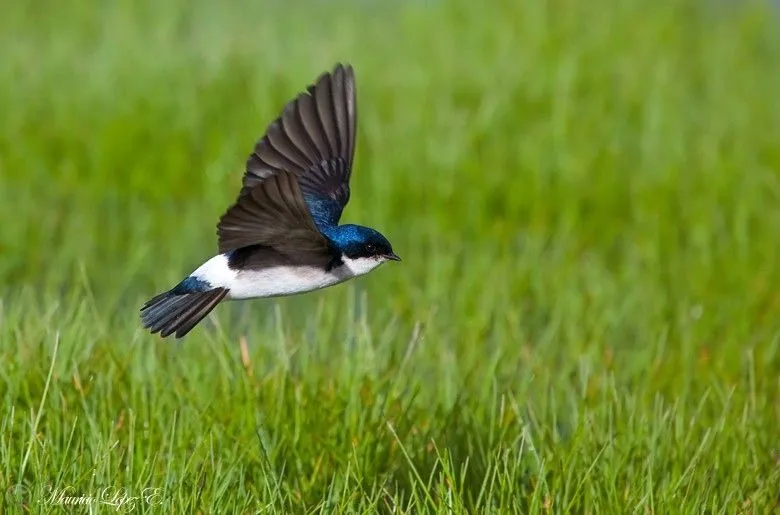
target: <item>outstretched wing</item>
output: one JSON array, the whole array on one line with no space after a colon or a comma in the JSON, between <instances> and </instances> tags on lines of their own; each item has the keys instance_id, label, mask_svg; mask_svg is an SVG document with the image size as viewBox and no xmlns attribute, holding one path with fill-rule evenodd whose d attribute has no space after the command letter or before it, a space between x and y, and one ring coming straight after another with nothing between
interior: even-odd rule
<instances>
[{"instance_id":1,"label":"outstretched wing","mask_svg":"<svg viewBox=\"0 0 780 515\"><path fill-rule=\"evenodd\" d=\"M337 224L350 196L349 182L354 158L357 116L356 107L356 90L354 72L351 66L338 64L332 72L322 74L313 84L286 105L281 115L269 125L264 136L258 141L253 152L248 158L240 197L247 195L259 184L284 170L296 174L305 202L317 227L321 230Z\"/></svg>"},{"instance_id":2,"label":"outstretched wing","mask_svg":"<svg viewBox=\"0 0 780 515\"><path fill-rule=\"evenodd\" d=\"M330 247L327 238L320 233L314 224L295 176L288 172L283 171L269 177L245 192L221 218L218 227L219 252L222 253L254 245L260 245L271 248L284 255L300 257L330 255Z\"/></svg>"}]
</instances>

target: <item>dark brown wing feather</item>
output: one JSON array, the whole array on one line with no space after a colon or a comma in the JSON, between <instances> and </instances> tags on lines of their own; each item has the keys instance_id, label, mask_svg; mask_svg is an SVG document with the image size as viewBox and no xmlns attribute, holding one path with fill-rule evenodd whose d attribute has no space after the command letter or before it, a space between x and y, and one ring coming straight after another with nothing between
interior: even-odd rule
<instances>
[{"instance_id":1,"label":"dark brown wing feather","mask_svg":"<svg viewBox=\"0 0 780 515\"><path fill-rule=\"evenodd\" d=\"M337 223L350 195L349 182L354 158L357 120L355 76L352 66L339 64L330 72L320 75L316 81L286 105L280 116L269 125L264 136L258 141L253 152L248 158L240 197L249 194L257 184L282 171L292 172L298 179L302 192L309 204L318 227Z\"/></svg>"},{"instance_id":2,"label":"dark brown wing feather","mask_svg":"<svg viewBox=\"0 0 780 515\"><path fill-rule=\"evenodd\" d=\"M256 185L244 195L240 196L236 203L222 216L218 225L219 252L222 253L248 246L259 245L270 247L283 254L310 253L321 254L330 253L328 241L316 228L301 193L296 177L291 173L283 171Z\"/></svg>"}]
</instances>

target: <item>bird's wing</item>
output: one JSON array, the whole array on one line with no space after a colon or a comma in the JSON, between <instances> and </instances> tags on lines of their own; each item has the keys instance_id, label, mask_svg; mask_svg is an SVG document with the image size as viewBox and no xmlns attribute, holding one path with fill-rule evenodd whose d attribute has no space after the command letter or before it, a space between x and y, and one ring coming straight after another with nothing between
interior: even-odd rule
<instances>
[{"instance_id":1,"label":"bird's wing","mask_svg":"<svg viewBox=\"0 0 780 515\"><path fill-rule=\"evenodd\" d=\"M236 201L221 218L217 228L220 254L226 252L253 245L260 245L272 248L281 254L300 257L329 255L331 252L330 241L318 231L308 210L295 175L283 171L269 177L249 190Z\"/></svg>"},{"instance_id":2,"label":"bird's wing","mask_svg":"<svg viewBox=\"0 0 780 515\"><path fill-rule=\"evenodd\" d=\"M337 224L342 212L350 197L349 181L354 158L357 116L356 107L356 88L353 67L339 64L330 72L323 73L313 84L286 105L280 116L269 125L264 135L256 144L253 153L248 157L240 197L249 193L258 184L282 171L289 171L296 175L305 201L317 227L321 230Z\"/></svg>"}]
</instances>

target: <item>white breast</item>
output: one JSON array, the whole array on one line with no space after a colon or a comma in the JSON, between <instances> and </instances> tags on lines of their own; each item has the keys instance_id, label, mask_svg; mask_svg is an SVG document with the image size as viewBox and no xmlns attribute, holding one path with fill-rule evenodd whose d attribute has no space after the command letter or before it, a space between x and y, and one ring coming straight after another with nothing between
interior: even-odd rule
<instances>
[{"instance_id":1,"label":"white breast","mask_svg":"<svg viewBox=\"0 0 780 515\"><path fill-rule=\"evenodd\" d=\"M343 258L344 264L327 272L317 267L304 267L280 266L259 270L236 271L229 268L227 259L223 254L214 257L191 274L207 281L212 285L229 288L228 298L236 300L263 297L283 296L307 292L327 287L367 273L384 263L383 259L358 258L354 260Z\"/></svg>"}]
</instances>

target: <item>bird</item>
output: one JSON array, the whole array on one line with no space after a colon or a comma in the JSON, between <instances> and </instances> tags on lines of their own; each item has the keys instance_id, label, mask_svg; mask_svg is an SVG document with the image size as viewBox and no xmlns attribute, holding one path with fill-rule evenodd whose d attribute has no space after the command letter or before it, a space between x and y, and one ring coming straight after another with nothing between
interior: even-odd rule
<instances>
[{"instance_id":1,"label":"bird","mask_svg":"<svg viewBox=\"0 0 780 515\"><path fill-rule=\"evenodd\" d=\"M356 82L353 65L338 63L330 70L322 73L302 91L285 104L278 117L269 124L246 161L240 192L235 201L220 218L217 227L218 252L172 288L149 299L140 309L141 324L152 334L182 339L222 301L289 296L326 288L366 274L387 262L401 260L386 237L373 228L354 224L340 224L341 215L350 198L350 180L354 161L357 127Z\"/></svg>"}]
</instances>

